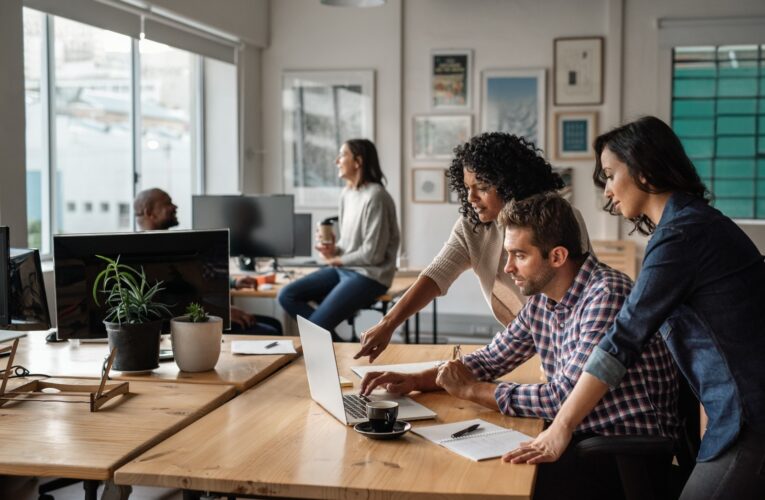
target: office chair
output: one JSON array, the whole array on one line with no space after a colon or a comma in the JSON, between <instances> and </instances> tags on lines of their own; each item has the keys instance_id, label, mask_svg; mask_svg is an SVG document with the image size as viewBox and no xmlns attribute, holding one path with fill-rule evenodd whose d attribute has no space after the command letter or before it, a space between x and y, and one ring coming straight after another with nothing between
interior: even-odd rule
<instances>
[{"instance_id":1,"label":"office chair","mask_svg":"<svg viewBox=\"0 0 765 500\"><path fill-rule=\"evenodd\" d=\"M625 500L650 500L677 499L693 469L700 444L700 430L699 403L682 374L678 395L678 410L680 421L680 435L677 441L667 437L645 436L599 436L586 439L574 446L579 457L611 456L615 460L621 481ZM676 460L676 465L672 463L673 456Z\"/></svg>"}]
</instances>

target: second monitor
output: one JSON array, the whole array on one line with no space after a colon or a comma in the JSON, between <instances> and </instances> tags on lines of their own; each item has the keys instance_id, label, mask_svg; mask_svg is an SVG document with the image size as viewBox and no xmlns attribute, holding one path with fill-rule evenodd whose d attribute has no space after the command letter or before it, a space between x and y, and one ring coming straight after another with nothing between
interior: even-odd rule
<instances>
[{"instance_id":1,"label":"second monitor","mask_svg":"<svg viewBox=\"0 0 765 500\"><path fill-rule=\"evenodd\" d=\"M232 256L261 257L294 257L294 197L290 195L257 195L249 196L227 195L201 195L193 197L193 217L192 222L194 229L213 229L228 228L230 232L230 251Z\"/></svg>"}]
</instances>

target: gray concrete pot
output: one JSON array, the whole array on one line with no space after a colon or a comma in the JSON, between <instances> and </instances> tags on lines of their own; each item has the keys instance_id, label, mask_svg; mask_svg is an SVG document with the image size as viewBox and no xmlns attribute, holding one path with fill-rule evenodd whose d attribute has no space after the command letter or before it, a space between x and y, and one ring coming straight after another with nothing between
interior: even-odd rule
<instances>
[{"instance_id":1,"label":"gray concrete pot","mask_svg":"<svg viewBox=\"0 0 765 500\"><path fill-rule=\"evenodd\" d=\"M109 349L118 349L112 368L119 371L128 372L147 372L159 367L159 348L162 320L157 320L140 324L121 324L104 321L107 330Z\"/></svg>"}]
</instances>

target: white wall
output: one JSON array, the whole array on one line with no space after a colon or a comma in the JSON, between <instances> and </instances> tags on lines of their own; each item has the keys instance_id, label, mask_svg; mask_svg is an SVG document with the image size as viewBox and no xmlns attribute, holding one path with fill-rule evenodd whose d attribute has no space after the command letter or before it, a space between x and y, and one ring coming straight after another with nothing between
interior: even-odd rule
<instances>
[{"instance_id":1,"label":"white wall","mask_svg":"<svg viewBox=\"0 0 765 500\"><path fill-rule=\"evenodd\" d=\"M493 0L445 0L389 1L385 7L365 9L333 8L302 0L271 1L271 43L263 53L264 143L264 187L277 193L285 188L281 158L281 110L280 106L281 74L286 69L375 69L377 73L376 118L376 140L389 186L402 216L403 247L411 267L424 267L438 253L458 215L456 205L411 204L411 169L416 166L435 166L411 160L412 115L433 112L429 107L429 60L431 49L468 48L473 50L472 97L474 130L478 132L480 97L480 73L482 69L547 67L548 90L552 84L553 39L560 36L601 35L606 37L606 55L622 38L610 35L621 30L621 1L599 0L516 0L512 2ZM593 237L616 237L617 222L602 213L594 202L590 162L569 162L565 166L575 166L575 203L586 216ZM488 310L481 296L477 280L467 272L439 303L439 311L460 314L487 314ZM615 56L612 69L607 65L605 104L596 107L605 123L613 126L619 122L619 58ZM554 111L548 91L548 131ZM619 13L614 22L613 10ZM618 45L615 54L622 52Z\"/></svg>"},{"instance_id":2,"label":"white wall","mask_svg":"<svg viewBox=\"0 0 765 500\"><path fill-rule=\"evenodd\" d=\"M5 0L0 2L0 66L4 75L0 79L0 224L11 226L11 245L21 247L27 246L25 172L25 131L22 4L21 0Z\"/></svg>"}]
</instances>

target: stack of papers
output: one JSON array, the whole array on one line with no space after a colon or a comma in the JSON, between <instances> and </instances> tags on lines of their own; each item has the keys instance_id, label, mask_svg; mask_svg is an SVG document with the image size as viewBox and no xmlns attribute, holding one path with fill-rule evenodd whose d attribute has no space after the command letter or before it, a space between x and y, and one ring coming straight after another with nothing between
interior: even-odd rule
<instances>
[{"instance_id":1,"label":"stack of papers","mask_svg":"<svg viewBox=\"0 0 765 500\"><path fill-rule=\"evenodd\" d=\"M532 440L529 436L511 429L507 429L479 419L474 419L454 423L415 428L411 431L421 436L467 458L478 461L500 457L506 453L518 447L520 443ZM478 429L458 438L452 438L451 435L478 423Z\"/></svg>"},{"instance_id":2,"label":"stack of papers","mask_svg":"<svg viewBox=\"0 0 765 500\"><path fill-rule=\"evenodd\" d=\"M297 354L292 340L235 340L231 342L231 353L236 354L264 355L287 354ZM272 347L266 347L275 343Z\"/></svg>"}]
</instances>

